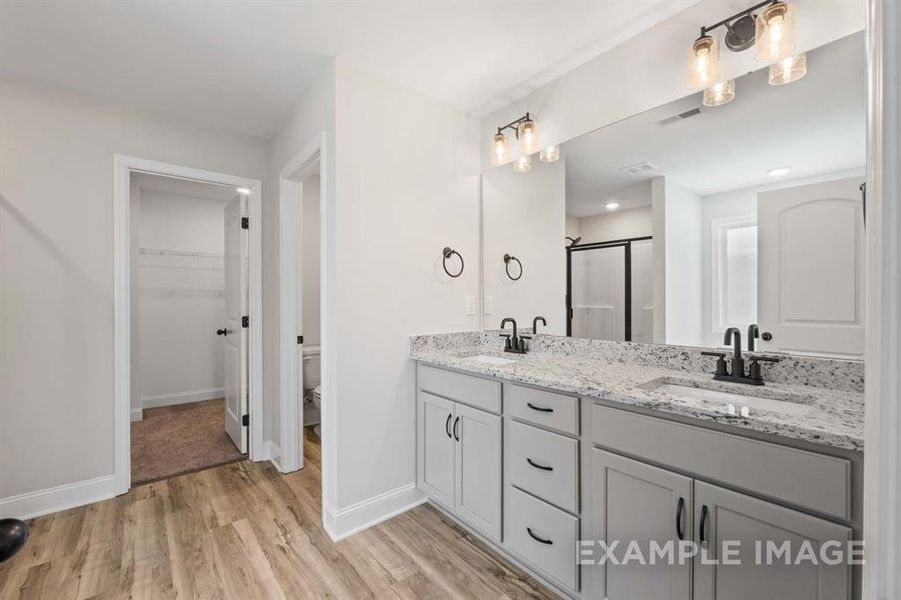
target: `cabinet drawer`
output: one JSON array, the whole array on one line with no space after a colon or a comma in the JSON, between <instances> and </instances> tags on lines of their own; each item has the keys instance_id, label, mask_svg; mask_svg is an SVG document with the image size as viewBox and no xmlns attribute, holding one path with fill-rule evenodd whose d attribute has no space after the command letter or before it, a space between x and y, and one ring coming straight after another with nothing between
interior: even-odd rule
<instances>
[{"instance_id":1,"label":"cabinet drawer","mask_svg":"<svg viewBox=\"0 0 901 600\"><path fill-rule=\"evenodd\" d=\"M501 386L499 382L424 365L420 365L418 371L418 389L495 413L501 413Z\"/></svg>"},{"instance_id":2,"label":"cabinet drawer","mask_svg":"<svg viewBox=\"0 0 901 600\"><path fill-rule=\"evenodd\" d=\"M507 405L507 414L521 420L536 424L573 435L578 435L578 412L579 402L578 398L541 390L510 384L504 384L504 392Z\"/></svg>"},{"instance_id":3,"label":"cabinet drawer","mask_svg":"<svg viewBox=\"0 0 901 600\"><path fill-rule=\"evenodd\" d=\"M729 434L594 404L592 408L592 441L596 444L623 453L643 458L710 479L846 520L850 519L851 463L847 460Z\"/></svg>"},{"instance_id":4,"label":"cabinet drawer","mask_svg":"<svg viewBox=\"0 0 901 600\"><path fill-rule=\"evenodd\" d=\"M578 511L578 441L574 439L528 425L512 421L507 421L509 446L508 466L511 483L559 507L574 513Z\"/></svg>"},{"instance_id":5,"label":"cabinet drawer","mask_svg":"<svg viewBox=\"0 0 901 600\"><path fill-rule=\"evenodd\" d=\"M550 579L567 588L574 591L578 590L577 540L579 535L579 520L565 512L508 485L504 536L505 542L511 551L530 563Z\"/></svg>"}]
</instances>

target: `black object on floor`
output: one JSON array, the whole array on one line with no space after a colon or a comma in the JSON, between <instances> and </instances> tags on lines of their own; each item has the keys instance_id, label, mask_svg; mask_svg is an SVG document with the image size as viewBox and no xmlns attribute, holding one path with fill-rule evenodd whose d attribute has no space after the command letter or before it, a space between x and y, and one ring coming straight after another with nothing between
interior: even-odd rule
<instances>
[{"instance_id":1,"label":"black object on floor","mask_svg":"<svg viewBox=\"0 0 901 600\"><path fill-rule=\"evenodd\" d=\"M15 519L0 519L0 562L3 562L15 555L24 545L28 536L28 525L22 521Z\"/></svg>"}]
</instances>

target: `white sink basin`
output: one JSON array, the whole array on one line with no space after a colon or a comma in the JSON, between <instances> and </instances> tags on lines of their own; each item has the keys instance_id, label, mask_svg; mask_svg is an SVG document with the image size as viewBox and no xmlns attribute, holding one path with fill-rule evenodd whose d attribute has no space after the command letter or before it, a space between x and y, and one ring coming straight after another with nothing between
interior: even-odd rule
<instances>
[{"instance_id":1,"label":"white sink basin","mask_svg":"<svg viewBox=\"0 0 901 600\"><path fill-rule=\"evenodd\" d=\"M473 356L467 357L465 359L470 361L493 366L502 366L517 363L517 360L488 355L477 355Z\"/></svg>"},{"instance_id":2,"label":"white sink basin","mask_svg":"<svg viewBox=\"0 0 901 600\"><path fill-rule=\"evenodd\" d=\"M653 388L654 391L666 393L675 396L721 405L725 414L734 414L729 411L730 404L734 409L735 416L742 414L742 408L747 407L750 416L756 410L770 411L788 415L804 415L811 409L810 405L786 400L781 400L716 390L699 388L694 386L674 383L663 383Z\"/></svg>"}]
</instances>

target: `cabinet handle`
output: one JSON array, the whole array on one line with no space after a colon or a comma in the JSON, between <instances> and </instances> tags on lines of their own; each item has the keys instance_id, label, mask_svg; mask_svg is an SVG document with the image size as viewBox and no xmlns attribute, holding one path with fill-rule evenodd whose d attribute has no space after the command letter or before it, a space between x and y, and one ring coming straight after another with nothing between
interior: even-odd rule
<instances>
[{"instance_id":1,"label":"cabinet handle","mask_svg":"<svg viewBox=\"0 0 901 600\"><path fill-rule=\"evenodd\" d=\"M683 522L685 501L683 497L680 496L678 500L676 512L676 529L677 535L679 540L684 540Z\"/></svg>"},{"instance_id":2,"label":"cabinet handle","mask_svg":"<svg viewBox=\"0 0 901 600\"><path fill-rule=\"evenodd\" d=\"M534 462L531 458L527 458L526 460L528 464L537 469L539 469L545 471L553 471L553 467L549 466L541 465Z\"/></svg>"},{"instance_id":3,"label":"cabinet handle","mask_svg":"<svg viewBox=\"0 0 901 600\"><path fill-rule=\"evenodd\" d=\"M536 406L529 402L527 402L527 406L532 409L536 411L548 413L550 413L554 412L554 408L549 408Z\"/></svg>"},{"instance_id":4,"label":"cabinet handle","mask_svg":"<svg viewBox=\"0 0 901 600\"><path fill-rule=\"evenodd\" d=\"M451 438L452 436L450 429L450 423L452 416L450 412L447 417L446 423L445 426L445 430L448 437Z\"/></svg>"},{"instance_id":5,"label":"cabinet handle","mask_svg":"<svg viewBox=\"0 0 901 600\"><path fill-rule=\"evenodd\" d=\"M530 527L526 527L527 532L532 538L540 543L547 545L553 545L553 541L551 540L540 537L533 533Z\"/></svg>"},{"instance_id":6,"label":"cabinet handle","mask_svg":"<svg viewBox=\"0 0 901 600\"><path fill-rule=\"evenodd\" d=\"M453 428L453 436L456 441L460 441L460 439L458 436L457 430L458 424L460 420L459 416L455 418Z\"/></svg>"},{"instance_id":7,"label":"cabinet handle","mask_svg":"<svg viewBox=\"0 0 901 600\"><path fill-rule=\"evenodd\" d=\"M706 547L707 543L707 531L708 509L706 504L702 506L700 519L699 532L699 541L702 546Z\"/></svg>"}]
</instances>

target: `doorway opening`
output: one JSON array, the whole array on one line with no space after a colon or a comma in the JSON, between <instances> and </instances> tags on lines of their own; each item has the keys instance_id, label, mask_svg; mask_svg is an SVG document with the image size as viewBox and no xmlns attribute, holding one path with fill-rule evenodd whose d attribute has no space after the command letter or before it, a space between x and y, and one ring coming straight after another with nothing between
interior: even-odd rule
<instances>
[{"instance_id":1,"label":"doorway opening","mask_svg":"<svg viewBox=\"0 0 901 600\"><path fill-rule=\"evenodd\" d=\"M259 460L262 428L260 385L261 334L260 325L261 289L259 215L260 181L125 157L116 156L116 247L115 324L116 342L116 493L123 493L133 486L248 458Z\"/></svg>"}]
</instances>

